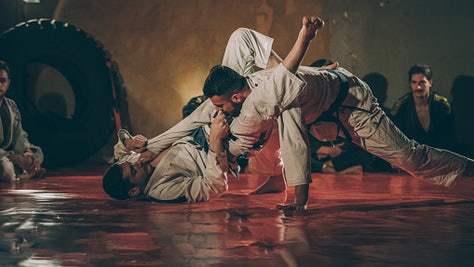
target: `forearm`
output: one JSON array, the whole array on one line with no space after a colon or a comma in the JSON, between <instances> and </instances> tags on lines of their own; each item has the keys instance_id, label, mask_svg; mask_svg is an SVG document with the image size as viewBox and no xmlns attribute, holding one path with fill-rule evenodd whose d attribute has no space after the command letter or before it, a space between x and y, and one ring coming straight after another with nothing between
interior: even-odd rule
<instances>
[{"instance_id":1,"label":"forearm","mask_svg":"<svg viewBox=\"0 0 474 267\"><path fill-rule=\"evenodd\" d=\"M311 40L308 40L301 35L303 34L300 33L295 43L290 51L283 61L283 64L287 70L295 74L303 59L310 44Z\"/></svg>"},{"instance_id":2,"label":"forearm","mask_svg":"<svg viewBox=\"0 0 474 267\"><path fill-rule=\"evenodd\" d=\"M299 185L295 186L295 201L296 209L299 210L305 210L308 202L309 188L309 184L301 184L303 185Z\"/></svg>"},{"instance_id":3,"label":"forearm","mask_svg":"<svg viewBox=\"0 0 474 267\"><path fill-rule=\"evenodd\" d=\"M168 130L161 134L155 137L148 140L147 149L152 152L159 154L163 150L167 148L175 142L186 136L188 136L196 129L206 124L211 124L212 117L215 112L215 108L210 100L211 99L207 99L187 117L179 122L174 126Z\"/></svg>"},{"instance_id":4,"label":"forearm","mask_svg":"<svg viewBox=\"0 0 474 267\"><path fill-rule=\"evenodd\" d=\"M288 54L283 61L283 64L290 72L295 73L300 65L312 40L316 35L317 30L322 27L323 27L324 23L320 18L312 17L303 17L302 27L299 33L296 41L292 48Z\"/></svg>"}]
</instances>

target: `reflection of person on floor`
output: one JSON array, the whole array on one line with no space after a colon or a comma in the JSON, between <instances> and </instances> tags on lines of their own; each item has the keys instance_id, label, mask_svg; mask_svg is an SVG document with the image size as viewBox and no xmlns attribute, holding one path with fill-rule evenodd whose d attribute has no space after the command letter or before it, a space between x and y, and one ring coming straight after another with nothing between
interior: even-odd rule
<instances>
[{"instance_id":1,"label":"reflection of person on floor","mask_svg":"<svg viewBox=\"0 0 474 267\"><path fill-rule=\"evenodd\" d=\"M103 179L103 190L112 197L118 199L147 199L158 202L191 202L206 201L219 196L228 189L227 177L228 165L227 158L224 148L224 138L228 135L229 129L224 114L220 112L212 123L210 129L208 149L204 148L201 144L196 142L192 136L188 136L176 142L168 148L160 153L154 153L149 150L154 146L153 139L149 140L141 135L132 136L125 130L119 130L119 140L114 149L114 155L118 162L112 165L105 173Z\"/></svg>"},{"instance_id":2,"label":"reflection of person on floor","mask_svg":"<svg viewBox=\"0 0 474 267\"><path fill-rule=\"evenodd\" d=\"M454 149L456 142L456 138L454 120L454 116L449 99L432 91L433 82L431 69L428 65L416 64L409 69L408 78L411 88L411 92L401 97L394 105L391 112L394 122L401 131L418 142L424 144L436 147L450 149Z\"/></svg>"},{"instance_id":3,"label":"reflection of person on floor","mask_svg":"<svg viewBox=\"0 0 474 267\"><path fill-rule=\"evenodd\" d=\"M214 68L206 80L204 92L212 101L218 110L223 110L234 115L241 113L232 121L231 132L234 137L229 143L229 149L232 154L238 155L251 149L264 136L272 119L277 118L279 123L280 150L287 182L289 186L295 186L295 203L281 207L287 209L305 210L308 199L309 183L311 182L309 145L306 127L311 126L310 132L328 132L333 137L341 134L359 144L367 151L406 171L414 176L438 185L451 186L463 175L470 176L474 174L474 161L446 150L441 150L420 144L408 138L393 124L380 107L367 84L347 70L340 68L335 72L308 67L300 67L296 75L297 66L289 67L284 61L274 69L259 71L249 75L243 75L225 66ZM272 38L252 33L250 37L259 41L249 41L245 39L241 42L262 46L245 49L235 49L235 55L226 54L236 63L231 65L245 70L253 66L259 57L270 54ZM339 127L331 127L328 123L313 124L321 115L330 113L336 121ZM307 49L308 39L304 39L303 44L296 51L300 51ZM233 38L243 38L241 29ZM295 102L287 104L293 98L298 98ZM303 53L295 58L301 58ZM260 62L266 62L267 57Z\"/></svg>"},{"instance_id":4,"label":"reflection of person on floor","mask_svg":"<svg viewBox=\"0 0 474 267\"><path fill-rule=\"evenodd\" d=\"M45 173L45 169L40 167L44 158L41 148L30 143L27 134L22 127L20 113L16 104L12 99L5 97L10 85L10 71L6 62L0 61L0 140L0 181L9 181L22 180L40 177Z\"/></svg>"}]
</instances>

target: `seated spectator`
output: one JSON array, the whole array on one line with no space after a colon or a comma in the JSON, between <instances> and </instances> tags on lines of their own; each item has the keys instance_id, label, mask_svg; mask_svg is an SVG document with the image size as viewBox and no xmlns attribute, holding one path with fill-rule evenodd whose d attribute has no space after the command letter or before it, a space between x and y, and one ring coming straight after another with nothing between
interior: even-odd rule
<instances>
[{"instance_id":1,"label":"seated spectator","mask_svg":"<svg viewBox=\"0 0 474 267\"><path fill-rule=\"evenodd\" d=\"M419 143L439 148L443 148L453 150L456 143L456 139L454 123L454 113L447 98L433 91L432 69L427 65L417 64L410 68L408 75L408 81L412 90L400 98L394 105L391 111L394 122L402 132Z\"/></svg>"},{"instance_id":2,"label":"seated spectator","mask_svg":"<svg viewBox=\"0 0 474 267\"><path fill-rule=\"evenodd\" d=\"M0 140L0 181L5 181L10 182L14 181L40 177L45 173L45 169L41 167L44 158L43 153L41 148L30 143L26 132L22 127L20 112L16 104L12 99L5 97L10 85L10 70L6 62L0 60Z\"/></svg>"}]
</instances>

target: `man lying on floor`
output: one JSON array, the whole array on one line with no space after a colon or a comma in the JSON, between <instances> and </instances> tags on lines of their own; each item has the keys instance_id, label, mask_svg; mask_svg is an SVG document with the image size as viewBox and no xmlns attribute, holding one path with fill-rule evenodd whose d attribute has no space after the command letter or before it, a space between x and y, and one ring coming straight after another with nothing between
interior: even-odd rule
<instances>
[{"instance_id":1,"label":"man lying on floor","mask_svg":"<svg viewBox=\"0 0 474 267\"><path fill-rule=\"evenodd\" d=\"M179 140L162 152L157 154L147 149L154 146L147 138L141 135L133 136L122 128L118 133L119 139L114 148L114 156L118 161L107 170L103 177L103 188L106 193L113 198L121 200L130 199L142 200L147 199L152 201L169 203L206 201L219 196L228 189L228 174L229 166L226 153L224 149L224 138L229 134L229 127L224 115L221 111L211 123L209 134L209 143L196 142L194 136L187 136Z\"/></svg>"}]
</instances>

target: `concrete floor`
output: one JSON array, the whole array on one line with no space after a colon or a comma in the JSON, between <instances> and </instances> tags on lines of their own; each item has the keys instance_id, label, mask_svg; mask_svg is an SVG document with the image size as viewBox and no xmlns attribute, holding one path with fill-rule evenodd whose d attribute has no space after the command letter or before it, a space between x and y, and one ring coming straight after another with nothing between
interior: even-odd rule
<instances>
[{"instance_id":1,"label":"concrete floor","mask_svg":"<svg viewBox=\"0 0 474 267\"><path fill-rule=\"evenodd\" d=\"M230 191L220 198L206 203L182 204L163 204L112 200L102 192L100 175L106 167L85 165L74 168L48 171L46 178L17 184L0 183L0 266L248 266L462 266L474 266L474 179L461 180L454 188L447 189L429 184L402 173L367 173L360 176L342 175L315 175L310 190L310 200L306 216L285 215L274 206L292 198L293 187L286 193L259 195L246 195L250 190L255 188L263 181L255 176L245 175L238 181L230 180Z\"/></svg>"}]
</instances>

